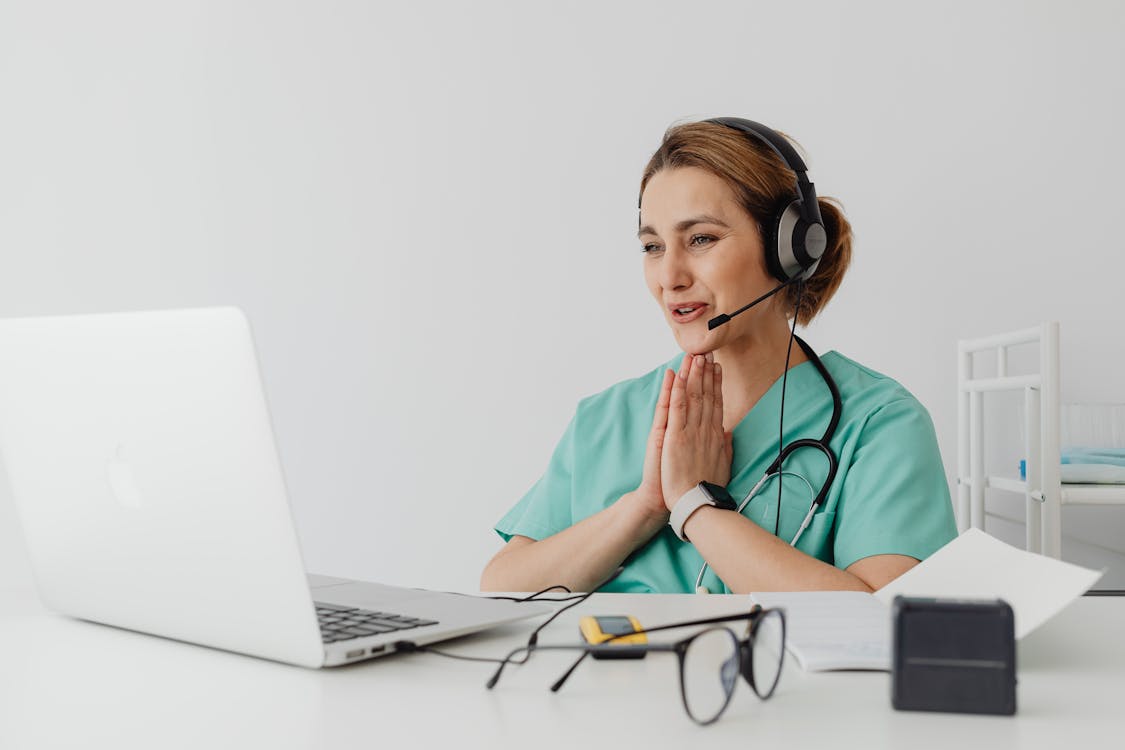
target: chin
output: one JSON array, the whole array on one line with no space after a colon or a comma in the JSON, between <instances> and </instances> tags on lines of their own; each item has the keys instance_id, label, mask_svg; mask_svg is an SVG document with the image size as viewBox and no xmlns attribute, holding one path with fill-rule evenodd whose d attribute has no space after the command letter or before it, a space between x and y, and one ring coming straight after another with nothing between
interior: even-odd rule
<instances>
[{"instance_id":1,"label":"chin","mask_svg":"<svg viewBox=\"0 0 1125 750\"><path fill-rule=\"evenodd\" d=\"M675 336L677 343L684 352L689 355L701 355L706 354L715 350L720 347L710 334L709 330L701 335L697 334L688 334Z\"/></svg>"}]
</instances>

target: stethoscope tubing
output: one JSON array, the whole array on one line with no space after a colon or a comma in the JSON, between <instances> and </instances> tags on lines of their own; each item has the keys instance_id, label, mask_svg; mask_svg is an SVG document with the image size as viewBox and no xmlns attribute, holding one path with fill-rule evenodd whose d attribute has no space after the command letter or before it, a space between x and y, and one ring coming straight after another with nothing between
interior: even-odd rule
<instances>
[{"instance_id":1,"label":"stethoscope tubing","mask_svg":"<svg viewBox=\"0 0 1125 750\"><path fill-rule=\"evenodd\" d=\"M828 425L821 439L803 438L797 439L784 446L759 480L745 497L736 510L740 515L771 477L777 476L780 483L785 474L800 477L811 488L811 484L801 475L780 470L786 459L799 448L815 448L824 455L828 463L828 472L825 480L816 494L796 533L790 542L790 547L795 547L818 509L826 499L837 473L838 461L829 444L836 431L842 412L842 402L837 385L814 350L800 336L793 336L817 370L830 392L833 404L833 411ZM709 566L705 561L697 577L696 593L708 593L701 583ZM780 524L780 503L775 514L775 529Z\"/></svg>"}]
</instances>

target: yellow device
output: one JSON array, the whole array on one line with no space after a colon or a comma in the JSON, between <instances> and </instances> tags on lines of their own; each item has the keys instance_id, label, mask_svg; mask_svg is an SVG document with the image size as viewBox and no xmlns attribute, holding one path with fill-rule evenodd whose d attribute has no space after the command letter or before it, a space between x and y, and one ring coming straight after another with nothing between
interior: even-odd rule
<instances>
[{"instance_id":1,"label":"yellow device","mask_svg":"<svg viewBox=\"0 0 1125 750\"><path fill-rule=\"evenodd\" d=\"M642 632L643 628L635 617L623 616L584 616L579 621L580 632L586 642L592 644L599 644L609 641L610 646L642 645L647 643L647 636ZM622 650L622 653L596 652L592 654L596 659L633 658L644 658L645 651Z\"/></svg>"}]
</instances>

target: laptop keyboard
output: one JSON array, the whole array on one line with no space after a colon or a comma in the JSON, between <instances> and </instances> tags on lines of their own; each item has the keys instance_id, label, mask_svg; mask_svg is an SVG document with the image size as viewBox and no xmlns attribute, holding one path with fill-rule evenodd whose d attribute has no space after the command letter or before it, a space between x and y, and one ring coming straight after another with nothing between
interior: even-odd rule
<instances>
[{"instance_id":1,"label":"laptop keyboard","mask_svg":"<svg viewBox=\"0 0 1125 750\"><path fill-rule=\"evenodd\" d=\"M438 624L437 621L409 617L387 612L379 612L318 602L314 602L324 643L332 643L369 636L409 630L414 628Z\"/></svg>"}]
</instances>

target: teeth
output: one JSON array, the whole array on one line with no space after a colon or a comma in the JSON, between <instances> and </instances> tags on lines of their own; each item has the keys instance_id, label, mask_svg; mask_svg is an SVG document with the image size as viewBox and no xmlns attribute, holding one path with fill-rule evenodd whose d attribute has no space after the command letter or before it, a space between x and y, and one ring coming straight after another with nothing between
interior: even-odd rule
<instances>
[{"instance_id":1,"label":"teeth","mask_svg":"<svg viewBox=\"0 0 1125 750\"><path fill-rule=\"evenodd\" d=\"M697 308L678 308L676 311L681 314L687 314L692 312Z\"/></svg>"}]
</instances>

